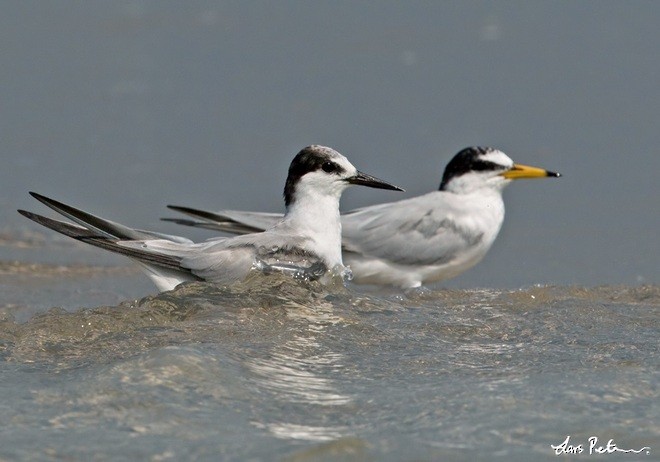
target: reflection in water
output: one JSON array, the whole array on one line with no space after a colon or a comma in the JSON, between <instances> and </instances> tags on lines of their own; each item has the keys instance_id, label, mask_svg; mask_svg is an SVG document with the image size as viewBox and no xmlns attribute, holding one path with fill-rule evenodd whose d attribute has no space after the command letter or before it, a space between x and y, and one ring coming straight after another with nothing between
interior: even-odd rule
<instances>
[{"instance_id":1,"label":"reflection in water","mask_svg":"<svg viewBox=\"0 0 660 462\"><path fill-rule=\"evenodd\" d=\"M319 337L325 334L327 327L340 322L340 318L332 313L332 306L325 301L312 308L297 306L287 311L288 317L305 324L290 340L273 348L268 356L259 358L252 358L247 361L247 366L255 375L254 380L259 389L265 390L271 395L270 400L277 402L277 408L285 408L289 405L323 406L319 413L309 412L293 414L291 416L320 416L328 412L328 407L347 405L353 401L351 397L339 391L336 381L330 377L337 377L343 368L343 354L328 350L328 345L319 341ZM315 441L326 441L336 439L344 435L347 429L342 426L333 426L313 425L309 422L297 423L283 421L279 415L276 422L252 422L259 428L264 428L274 436L279 438Z\"/></svg>"},{"instance_id":2,"label":"reflection in water","mask_svg":"<svg viewBox=\"0 0 660 462\"><path fill-rule=\"evenodd\" d=\"M270 357L251 360L248 365L252 371L261 376L257 381L261 386L281 397L285 397L290 402L304 403L320 405L340 405L350 403L350 398L337 392L334 382L327 378L340 368L341 355L336 353L314 351L320 345L311 338L296 336L293 340L288 342L277 352L273 352Z\"/></svg>"},{"instance_id":3,"label":"reflection in water","mask_svg":"<svg viewBox=\"0 0 660 462\"><path fill-rule=\"evenodd\" d=\"M347 427L339 427L300 425L280 422L263 424L264 423L253 422L256 427L265 429L277 438L286 439L294 439L310 441L329 441L339 439L347 433Z\"/></svg>"}]
</instances>

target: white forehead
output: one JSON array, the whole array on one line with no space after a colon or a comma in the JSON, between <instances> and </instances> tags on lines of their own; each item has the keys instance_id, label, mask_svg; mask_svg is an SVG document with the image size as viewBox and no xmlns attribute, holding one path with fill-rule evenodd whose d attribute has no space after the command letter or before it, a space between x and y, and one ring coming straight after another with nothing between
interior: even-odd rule
<instances>
[{"instance_id":1,"label":"white forehead","mask_svg":"<svg viewBox=\"0 0 660 462\"><path fill-rule=\"evenodd\" d=\"M317 145L313 145L311 146L318 155L323 157L328 160L334 162L342 167L349 172L356 170L356 169L346 157L335 150L329 147Z\"/></svg>"},{"instance_id":2,"label":"white forehead","mask_svg":"<svg viewBox=\"0 0 660 462\"><path fill-rule=\"evenodd\" d=\"M500 150L492 149L487 152L479 156L479 159L483 161L490 162L509 168L513 166L514 163L513 160Z\"/></svg>"},{"instance_id":3,"label":"white forehead","mask_svg":"<svg viewBox=\"0 0 660 462\"><path fill-rule=\"evenodd\" d=\"M320 145L310 145L307 149L313 150L316 154L320 156L337 157L345 157L335 150L329 147Z\"/></svg>"}]
</instances>

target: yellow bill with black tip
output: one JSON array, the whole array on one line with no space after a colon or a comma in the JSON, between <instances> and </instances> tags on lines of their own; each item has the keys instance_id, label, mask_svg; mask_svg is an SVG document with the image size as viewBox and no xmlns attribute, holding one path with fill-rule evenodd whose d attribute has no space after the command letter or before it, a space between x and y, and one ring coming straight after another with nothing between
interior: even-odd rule
<instances>
[{"instance_id":1,"label":"yellow bill with black tip","mask_svg":"<svg viewBox=\"0 0 660 462\"><path fill-rule=\"evenodd\" d=\"M514 164L510 170L500 173L500 175L508 179L536 178L547 177L561 177L561 173L552 172L541 168L535 167L519 164Z\"/></svg>"}]
</instances>

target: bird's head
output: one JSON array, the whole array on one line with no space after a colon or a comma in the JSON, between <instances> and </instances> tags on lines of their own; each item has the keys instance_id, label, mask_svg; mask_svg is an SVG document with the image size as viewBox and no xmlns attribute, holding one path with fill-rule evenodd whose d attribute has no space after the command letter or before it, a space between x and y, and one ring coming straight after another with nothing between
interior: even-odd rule
<instances>
[{"instance_id":1,"label":"bird's head","mask_svg":"<svg viewBox=\"0 0 660 462\"><path fill-rule=\"evenodd\" d=\"M514 179L527 178L560 177L561 174L534 167L514 163L508 156L498 149L487 147L469 147L462 150L452 158L445 169L439 190L457 193L466 193L485 188L496 189L500 190Z\"/></svg>"},{"instance_id":2,"label":"bird's head","mask_svg":"<svg viewBox=\"0 0 660 462\"><path fill-rule=\"evenodd\" d=\"M295 203L302 193L311 197L326 196L339 197L344 189L352 185L362 185L375 188L404 191L402 189L370 175L358 171L348 160L345 156L328 147L316 145L312 145L301 150L294 158L290 165L289 171L284 190L285 203L287 207Z\"/></svg>"}]
</instances>

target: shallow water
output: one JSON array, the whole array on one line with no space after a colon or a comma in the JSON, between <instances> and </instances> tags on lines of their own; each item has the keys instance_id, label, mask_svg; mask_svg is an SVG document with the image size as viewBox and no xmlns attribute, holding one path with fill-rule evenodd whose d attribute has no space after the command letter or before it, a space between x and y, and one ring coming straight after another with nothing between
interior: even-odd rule
<instances>
[{"instance_id":1,"label":"shallow water","mask_svg":"<svg viewBox=\"0 0 660 462\"><path fill-rule=\"evenodd\" d=\"M550 444L558 445L569 435L576 446L594 434L604 445L611 437L620 449L650 447L650 455L615 454L611 459L651 460L660 446L658 399L658 329L660 317L660 287L532 287L519 290L423 290L405 294L351 286L326 288L274 276L258 277L228 289L195 282L168 293L96 308L55 308L26 316L39 293L56 279L78 293L69 300L89 297L95 282L109 286L140 277L125 268L4 264L1 268L13 287L29 274L31 293L25 306L3 305L0 309L0 460L467 460L555 460Z\"/></svg>"}]
</instances>

